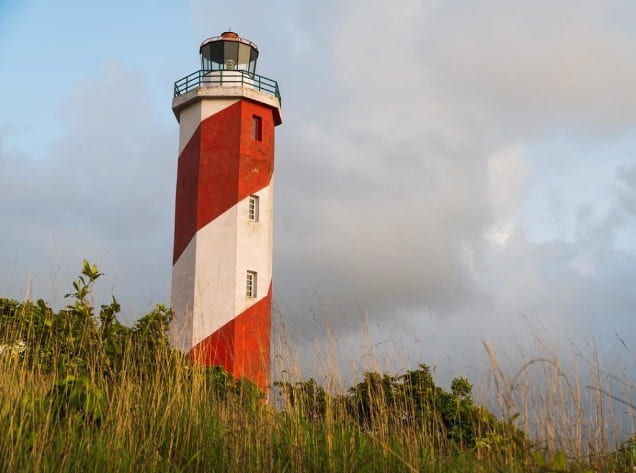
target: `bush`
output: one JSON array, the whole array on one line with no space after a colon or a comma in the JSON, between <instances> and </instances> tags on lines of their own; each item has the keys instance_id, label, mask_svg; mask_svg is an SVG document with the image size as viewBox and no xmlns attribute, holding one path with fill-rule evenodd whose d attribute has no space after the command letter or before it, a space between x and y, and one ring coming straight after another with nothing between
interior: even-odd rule
<instances>
[{"instance_id":1,"label":"bush","mask_svg":"<svg viewBox=\"0 0 636 473\"><path fill-rule=\"evenodd\" d=\"M524 434L511 423L500 421L484 407L474 404L471 397L472 385L464 378L453 379L450 393L435 385L429 367L423 363L416 369L399 376L371 372L365 372L362 381L349 389L345 395L330 396L312 380L296 383L277 383L287 404L309 420L316 420L325 417L328 404L346 413L349 419L369 431L392 424L395 429L416 429L426 433L433 442L444 441L458 449L491 447L494 438L506 439L508 449L526 442Z\"/></svg>"}]
</instances>

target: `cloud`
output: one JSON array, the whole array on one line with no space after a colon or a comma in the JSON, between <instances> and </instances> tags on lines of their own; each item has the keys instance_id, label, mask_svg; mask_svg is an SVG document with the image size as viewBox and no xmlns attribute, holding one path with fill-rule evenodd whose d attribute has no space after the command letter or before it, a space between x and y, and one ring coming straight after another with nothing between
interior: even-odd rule
<instances>
[{"instance_id":1,"label":"cloud","mask_svg":"<svg viewBox=\"0 0 636 473\"><path fill-rule=\"evenodd\" d=\"M3 282L12 285L10 293L26 286L29 279L35 286L35 296L62 303L58 295L66 289L79 270L82 258L87 258L99 264L103 271L111 276L106 283L101 283L103 296L112 289L130 310L129 317L138 316L152 302L165 302L169 275L171 235L165 227L173 212L174 140L176 134L157 124L155 111L148 102L143 80L138 72L129 70L117 63L105 64L97 74L77 84L72 94L61 103L58 119L64 123L64 133L51 148L45 159L35 160L26 155L0 150L0 181L0 198L3 202L10 231L0 233L0 246L13 249L2 253Z\"/></svg>"},{"instance_id":2,"label":"cloud","mask_svg":"<svg viewBox=\"0 0 636 473\"><path fill-rule=\"evenodd\" d=\"M574 209L558 198L561 194L542 195L534 145L558 138L582 147L591 142L589 160L599 161L612 140L633 130L636 69L635 40L631 31L621 28L617 8L603 8L596 2L521 5L494 1L476 5L406 1L394 3L351 1L336 7L329 37L333 95L339 98L325 113L306 113L282 126L296 128L278 150L276 260L277 300L286 303L303 342L313 337L322 317L304 317L311 306L328 313L329 325L343 339L360 332L361 314L383 328L374 334L395 339L426 330L430 314L436 316L445 342L464 358L475 357L474 351L450 340L499 334L511 338L520 327L503 322L523 312L537 317L550 328L570 324L582 333L605 333L602 322L607 315L608 300L622 301L612 306L612 317L626 330L634 302L625 283L632 275L625 263L634 255L615 249L615 236L625 228L620 210L612 204L615 194L604 193L607 213L585 203L587 187L615 186L615 182L594 182L583 176L566 181L549 176L572 187L563 190L577 197ZM527 237L518 215L527 199L547 199L553 219L571 218L577 222L572 238L535 241ZM626 207L631 201L631 169L619 171ZM563 168L576 175L577 169L556 153ZM311 111L312 96L299 97ZM467 335L453 334L460 327Z\"/></svg>"},{"instance_id":3,"label":"cloud","mask_svg":"<svg viewBox=\"0 0 636 473\"><path fill-rule=\"evenodd\" d=\"M303 351L302 364L311 367L313 345L329 348L328 330L338 336L337 350L352 361L376 345L396 347L396 359L422 361L452 353L463 368L476 360L481 337L495 334L505 341L521 337L517 314L527 313L551 327L569 327L606 336L610 329L633 333L634 300L628 282L634 280L634 255L615 246L636 210L635 166L618 167L612 181L602 183L596 173L580 174L583 160L603 164L614 138L631 134L636 120L634 10L631 2L490 2L356 1L296 5L288 1L270 22L271 6L249 1L245 9L256 13L234 27L260 45L259 71L281 81L285 122L277 131L276 211L274 285L275 302L282 313L279 322L294 325L294 344ZM155 302L168 302L176 162L177 129L164 102L157 111L146 90L148 76L114 62L77 84L72 93L61 100L58 117L63 133L41 161L0 145L0 196L10 228L0 233L0 268L3 293L20 294L32 274L38 296L59 299L85 256L99 264L107 274L102 295L114 291L133 318ZM546 199L551 223L535 218L537 227L575 222L567 237L531 238L533 228L520 215L525 203ZM587 156L574 163L557 150L549 156L572 178L539 173L538 147L557 139L575 145ZM195 1L196 26L210 35L208 19L221 17L218 6ZM586 191L603 187L610 189L598 203ZM540 183L554 180L554 192L544 194Z\"/></svg>"},{"instance_id":4,"label":"cloud","mask_svg":"<svg viewBox=\"0 0 636 473\"><path fill-rule=\"evenodd\" d=\"M539 133L549 133L566 128L574 132L594 135L625 132L633 124L636 117L633 112L636 94L630 85L636 76L636 39L632 32L620 27L618 16L634 13L634 6L624 2L599 3L594 1L553 3L544 1L521 5L499 0L462 8L454 8L448 4L444 10L438 9L428 23L422 39L417 44L430 58L433 81L440 90L456 97L458 103L472 109L483 109L484 125L501 127L502 133L535 136Z\"/></svg>"},{"instance_id":5,"label":"cloud","mask_svg":"<svg viewBox=\"0 0 636 473\"><path fill-rule=\"evenodd\" d=\"M630 166L622 166L617 171L617 176L620 183L619 197L622 205L627 212L633 216L636 216L636 165L632 165Z\"/></svg>"}]
</instances>

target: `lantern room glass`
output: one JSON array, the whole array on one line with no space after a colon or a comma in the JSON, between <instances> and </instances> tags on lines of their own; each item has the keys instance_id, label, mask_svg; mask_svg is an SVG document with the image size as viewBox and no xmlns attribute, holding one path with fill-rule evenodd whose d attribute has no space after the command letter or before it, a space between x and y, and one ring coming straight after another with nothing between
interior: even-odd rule
<instances>
[{"instance_id":1,"label":"lantern room glass","mask_svg":"<svg viewBox=\"0 0 636 473\"><path fill-rule=\"evenodd\" d=\"M225 70L239 70L246 71L252 74L255 74L256 62L259 53L251 45L236 41L220 40L208 43L201 47L201 68L208 71Z\"/></svg>"}]
</instances>

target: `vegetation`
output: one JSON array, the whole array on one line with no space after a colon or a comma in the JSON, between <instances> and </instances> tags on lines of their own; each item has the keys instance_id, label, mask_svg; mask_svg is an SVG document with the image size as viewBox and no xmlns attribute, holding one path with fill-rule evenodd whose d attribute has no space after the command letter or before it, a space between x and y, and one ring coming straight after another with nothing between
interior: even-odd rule
<instances>
[{"instance_id":1,"label":"vegetation","mask_svg":"<svg viewBox=\"0 0 636 473\"><path fill-rule=\"evenodd\" d=\"M625 443L619 450L601 457L572 458L532 440L517 427L515 414L502 420L472 400L472 386L466 378L454 379L448 392L435 384L430 369L424 364L399 376L367 372L360 382L342 394L328 393L314 381L276 383L280 399L277 408L264 402L264 395L247 380L235 380L220 368L195 366L169 346L167 331L172 312L161 305L128 328L116 320L121 308L115 299L96 310L89 300L92 286L101 275L96 267L84 261L81 275L73 284L69 305L56 313L41 300L34 303L0 299L0 471L121 472L125 471L282 472L473 472L631 471L636 463L636 440Z\"/></svg>"}]
</instances>

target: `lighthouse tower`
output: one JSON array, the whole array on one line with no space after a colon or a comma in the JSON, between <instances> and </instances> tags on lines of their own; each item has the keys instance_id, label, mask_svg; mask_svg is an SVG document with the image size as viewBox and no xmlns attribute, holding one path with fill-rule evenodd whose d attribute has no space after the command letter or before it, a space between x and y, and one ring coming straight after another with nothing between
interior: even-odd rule
<instances>
[{"instance_id":1,"label":"lighthouse tower","mask_svg":"<svg viewBox=\"0 0 636 473\"><path fill-rule=\"evenodd\" d=\"M274 126L281 124L281 106L278 86L275 81L256 74L256 64L259 53L257 46L232 31L204 40L200 47L201 68L175 83L172 108L180 125L171 300L174 311L171 333L173 344L196 363L221 366L236 377L247 377L267 393L269 372L272 277L273 189L274 159Z\"/></svg>"}]
</instances>

